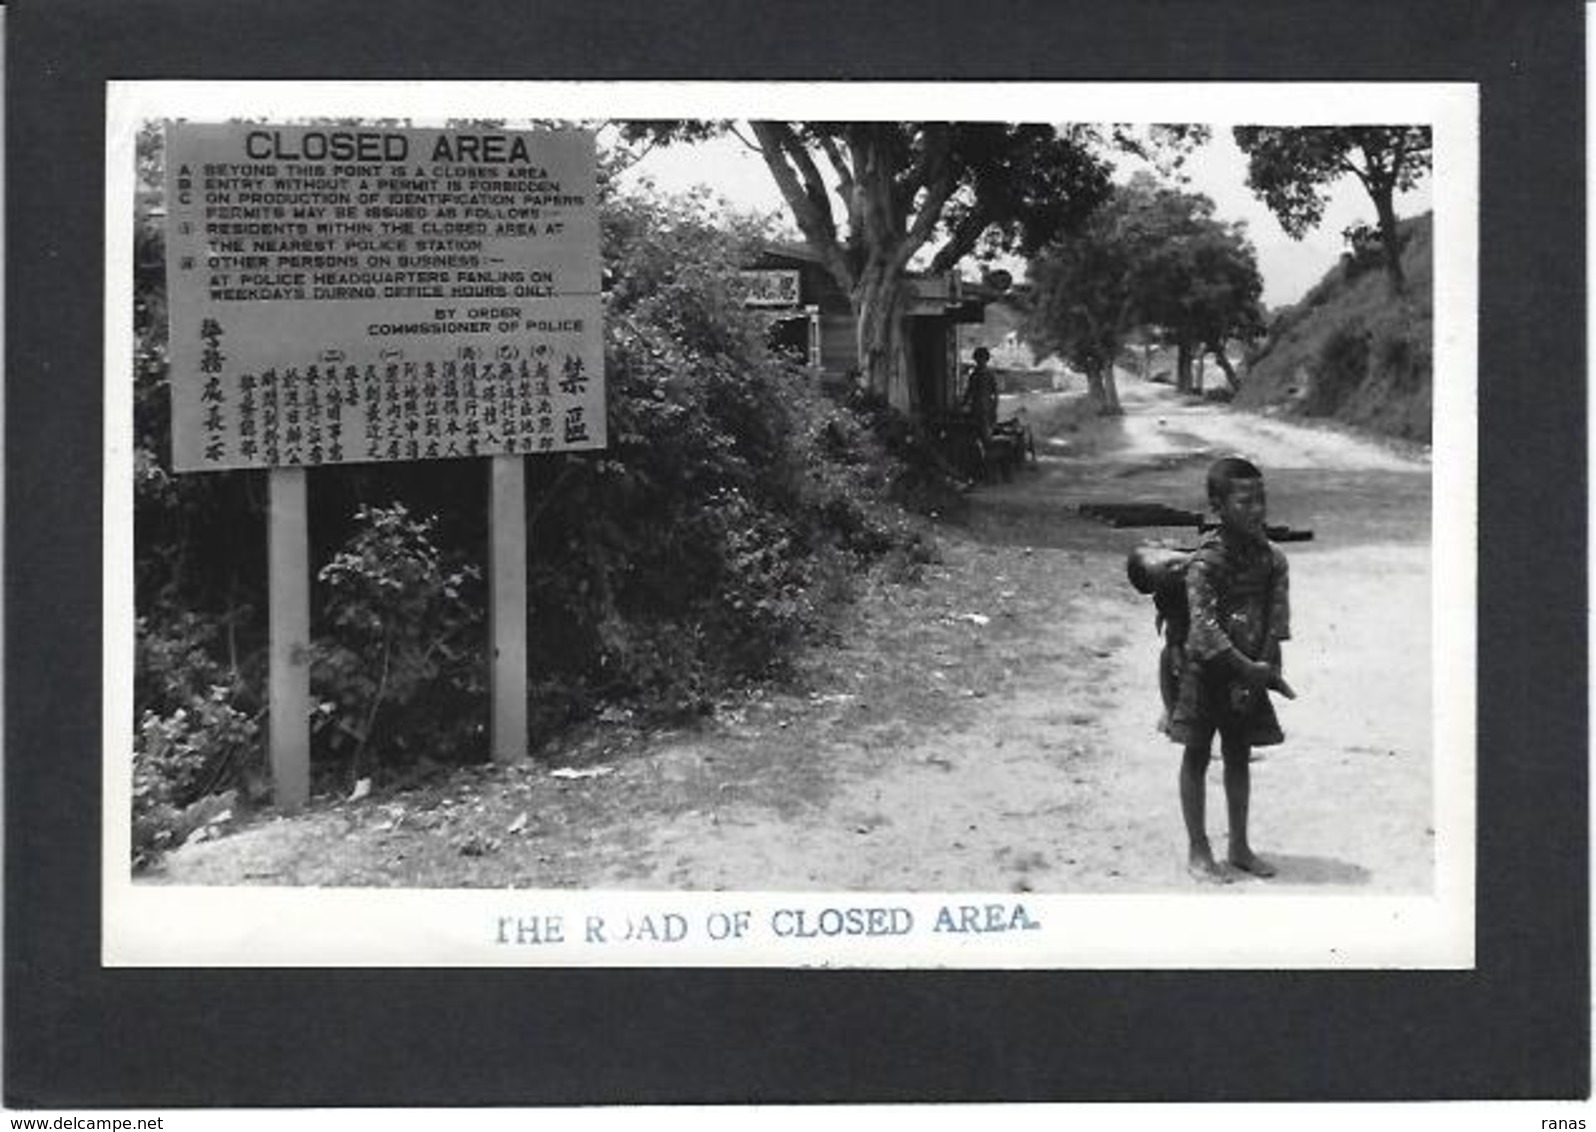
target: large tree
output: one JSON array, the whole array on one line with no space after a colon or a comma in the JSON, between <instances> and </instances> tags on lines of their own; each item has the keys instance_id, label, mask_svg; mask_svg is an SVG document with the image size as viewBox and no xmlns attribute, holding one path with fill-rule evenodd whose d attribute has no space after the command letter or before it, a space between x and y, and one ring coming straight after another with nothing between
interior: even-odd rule
<instances>
[{"instance_id":1,"label":"large tree","mask_svg":"<svg viewBox=\"0 0 1596 1132\"><path fill-rule=\"evenodd\" d=\"M1399 293L1406 289L1394 201L1397 192L1412 190L1431 168L1432 134L1428 126L1360 126L1352 127L1235 127L1234 138L1248 158L1248 185L1276 217L1287 234L1298 240L1322 220L1330 185L1346 175L1354 176L1363 186L1375 207L1386 267L1393 290Z\"/></svg>"},{"instance_id":2,"label":"large tree","mask_svg":"<svg viewBox=\"0 0 1596 1132\"><path fill-rule=\"evenodd\" d=\"M971 253L1033 255L1055 237L1078 226L1109 193L1108 150L1122 135L1085 127L1058 127L1043 124L922 122L784 122L757 120L740 127L721 123L757 147L805 241L849 298L856 318L858 367L868 387L902 410L915 408L904 317L911 260L934 272L947 271ZM703 136L712 126L703 123L647 122L628 124L622 135L637 141ZM1197 129L1170 126L1152 134L1153 144L1180 149L1203 137Z\"/></svg>"},{"instance_id":3,"label":"large tree","mask_svg":"<svg viewBox=\"0 0 1596 1132\"><path fill-rule=\"evenodd\" d=\"M1233 384L1236 380L1223 350L1229 337L1248 334L1260 322L1256 304L1261 288L1255 257L1241 227L1215 220L1209 198L1160 185L1151 176L1139 175L1115 190L1112 199L1094 213L1079 234L1056 242L1030 265L1035 298L1026 323L1027 338L1040 348L1057 353L1083 372L1100 412L1116 415L1121 410L1112 366L1135 330L1155 326L1179 347L1182 375L1189 375L1192 354L1214 350Z\"/></svg>"},{"instance_id":4,"label":"large tree","mask_svg":"<svg viewBox=\"0 0 1596 1132\"><path fill-rule=\"evenodd\" d=\"M1025 337L1039 353L1055 353L1086 375L1091 395L1100 413L1117 416L1121 410L1112 368L1127 335L1139 321L1133 281L1132 249L1121 237L1124 220L1123 201L1117 201L1100 210L1074 238L1056 244L1029 265L1033 296L1024 326Z\"/></svg>"},{"instance_id":5,"label":"large tree","mask_svg":"<svg viewBox=\"0 0 1596 1132\"><path fill-rule=\"evenodd\" d=\"M1227 345L1232 339L1251 340L1264 331L1259 303L1263 285L1254 251L1243 224L1217 220L1213 202L1205 196L1164 189L1153 192L1142 227L1148 229L1138 283L1142 316L1177 347L1177 389L1193 390L1192 363L1211 352L1233 390L1241 383L1227 355Z\"/></svg>"},{"instance_id":6,"label":"large tree","mask_svg":"<svg viewBox=\"0 0 1596 1132\"><path fill-rule=\"evenodd\" d=\"M1226 350L1229 341L1253 342L1267 331L1261 304L1262 282L1253 247L1247 239L1243 225L1216 224L1206 229L1193 243L1191 250L1194 261L1190 298L1180 326L1188 354L1213 354L1232 391L1238 391L1241 383Z\"/></svg>"}]
</instances>

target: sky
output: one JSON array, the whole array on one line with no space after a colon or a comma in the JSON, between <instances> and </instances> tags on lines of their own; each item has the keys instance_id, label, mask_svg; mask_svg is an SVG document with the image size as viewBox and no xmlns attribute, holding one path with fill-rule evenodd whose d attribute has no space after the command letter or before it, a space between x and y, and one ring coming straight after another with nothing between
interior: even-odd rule
<instances>
[{"instance_id":1,"label":"sky","mask_svg":"<svg viewBox=\"0 0 1596 1132\"><path fill-rule=\"evenodd\" d=\"M1295 302L1335 264L1344 248L1340 232L1355 222L1374 223L1374 207L1359 183L1349 176L1335 185L1321 225L1299 242L1290 238L1246 186L1246 158L1235 145L1228 128L1214 129L1213 139L1187 161L1188 189L1213 198L1219 219L1245 221L1257 252L1264 285L1263 299L1271 308ZM787 216L786 208L761 157L734 138L725 138L698 145L655 148L630 174L651 177L664 189L680 192L702 184L737 206ZM1415 192L1401 195L1396 204L1398 216L1416 215L1433 207L1428 177ZM1134 166L1127 158L1120 172L1127 176Z\"/></svg>"}]
</instances>

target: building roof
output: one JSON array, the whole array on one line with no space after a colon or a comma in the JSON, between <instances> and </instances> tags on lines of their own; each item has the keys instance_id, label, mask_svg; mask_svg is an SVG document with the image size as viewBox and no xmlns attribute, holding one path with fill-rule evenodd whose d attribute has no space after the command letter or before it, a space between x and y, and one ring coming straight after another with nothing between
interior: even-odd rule
<instances>
[{"instance_id":1,"label":"building roof","mask_svg":"<svg viewBox=\"0 0 1596 1132\"><path fill-rule=\"evenodd\" d=\"M774 261L798 261L817 264L821 263L821 257L805 243L786 241L762 241L756 262L763 263Z\"/></svg>"}]
</instances>

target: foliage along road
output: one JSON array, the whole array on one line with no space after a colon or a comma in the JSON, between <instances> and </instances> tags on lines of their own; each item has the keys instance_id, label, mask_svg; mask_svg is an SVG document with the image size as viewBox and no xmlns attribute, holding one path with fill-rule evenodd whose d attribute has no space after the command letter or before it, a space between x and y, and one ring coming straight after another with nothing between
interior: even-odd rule
<instances>
[{"instance_id":1,"label":"foliage along road","mask_svg":"<svg viewBox=\"0 0 1596 1132\"><path fill-rule=\"evenodd\" d=\"M296 818L263 818L175 853L151 882L639 889L1143 892L1189 888L1176 790L1179 750L1159 734L1152 605L1124 582L1123 557L1137 541L1183 531L1115 530L1078 514L1082 502L1158 501L1200 511L1206 461L1231 450L1253 455L1267 473L1272 521L1315 530L1313 542L1290 544L1295 638L1286 649L1286 670L1300 698L1279 708L1289 739L1254 765L1252 844L1281 867L1278 878L1228 885L1223 891L1425 891L1432 885L1434 828L1429 663L1429 461L1346 435L1177 399L1167 388L1124 381L1125 418L1067 425L1039 438L1040 467L973 493L968 521L939 531L944 558L910 586L872 582L846 614L838 642L810 651L793 683L721 705L713 718L682 730L645 730L617 713L522 767L490 767L360 801L321 800ZM1068 422L1072 393L1027 395L1035 419ZM1210 772L1210 826L1223 823L1218 771Z\"/></svg>"}]
</instances>

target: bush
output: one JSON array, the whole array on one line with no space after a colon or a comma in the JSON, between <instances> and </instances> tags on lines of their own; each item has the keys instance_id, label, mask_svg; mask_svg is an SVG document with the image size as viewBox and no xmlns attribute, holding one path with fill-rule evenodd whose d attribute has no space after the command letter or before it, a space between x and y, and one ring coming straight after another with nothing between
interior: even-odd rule
<instances>
[{"instance_id":1,"label":"bush","mask_svg":"<svg viewBox=\"0 0 1596 1132\"><path fill-rule=\"evenodd\" d=\"M1413 326L1403 323L1382 325L1375 336L1374 353L1378 366L1392 390L1399 394L1412 394L1428 384L1433 368L1432 350L1428 323Z\"/></svg>"},{"instance_id":2,"label":"bush","mask_svg":"<svg viewBox=\"0 0 1596 1132\"><path fill-rule=\"evenodd\" d=\"M1360 321L1350 321L1339 325L1328 335L1311 371L1312 382L1302 410L1308 415L1331 416L1358 389L1368 372L1370 342L1368 332Z\"/></svg>"},{"instance_id":3,"label":"bush","mask_svg":"<svg viewBox=\"0 0 1596 1132\"><path fill-rule=\"evenodd\" d=\"M1384 269L1386 261L1385 249L1379 228L1360 221L1343 229L1342 236L1349 249L1342 254L1341 263L1344 281L1350 282L1371 271Z\"/></svg>"},{"instance_id":4,"label":"bush","mask_svg":"<svg viewBox=\"0 0 1596 1132\"><path fill-rule=\"evenodd\" d=\"M905 415L891 407L882 396L857 389L845 403L872 438L877 460L884 473L882 483L887 498L900 506L923 515L958 517L968 511L969 501L961 489L965 480L962 472L950 464L942 452L940 443L930 438Z\"/></svg>"},{"instance_id":5,"label":"bush","mask_svg":"<svg viewBox=\"0 0 1596 1132\"><path fill-rule=\"evenodd\" d=\"M434 543L435 518L413 519L403 504L361 508L356 514L357 530L346 546L317 575L325 590L320 621L327 629L315 639L312 668L315 753L359 778L367 769L367 753L375 751L382 766L407 764L423 751L439 763L475 760L482 756L480 719L485 690L479 572L453 555L446 557Z\"/></svg>"},{"instance_id":6,"label":"bush","mask_svg":"<svg viewBox=\"0 0 1596 1132\"><path fill-rule=\"evenodd\" d=\"M206 617L164 609L157 618L138 618L136 628L135 694L142 709L134 737L132 767L132 850L135 867L144 867L184 840L192 829L191 810L204 796L239 783L261 763L260 709L242 680L213 655L219 627Z\"/></svg>"},{"instance_id":7,"label":"bush","mask_svg":"<svg viewBox=\"0 0 1596 1132\"><path fill-rule=\"evenodd\" d=\"M1249 408L1272 404L1300 412L1332 415L1345 423L1422 441L1430 440L1433 374L1433 249L1430 217L1424 216L1401 221L1402 261L1409 287L1400 299L1392 295L1377 234L1366 226L1343 233L1355 249L1325 275L1302 302L1276 312L1267 343L1249 356L1248 377L1237 399Z\"/></svg>"},{"instance_id":8,"label":"bush","mask_svg":"<svg viewBox=\"0 0 1596 1132\"><path fill-rule=\"evenodd\" d=\"M141 869L156 860L160 854L182 843L199 823L194 810L202 799L216 792L228 773L259 752L259 729L257 723L230 702L227 688L216 686L205 697L195 696L188 705L164 716L145 711L135 741L132 786L133 809L132 844L134 866Z\"/></svg>"}]
</instances>

